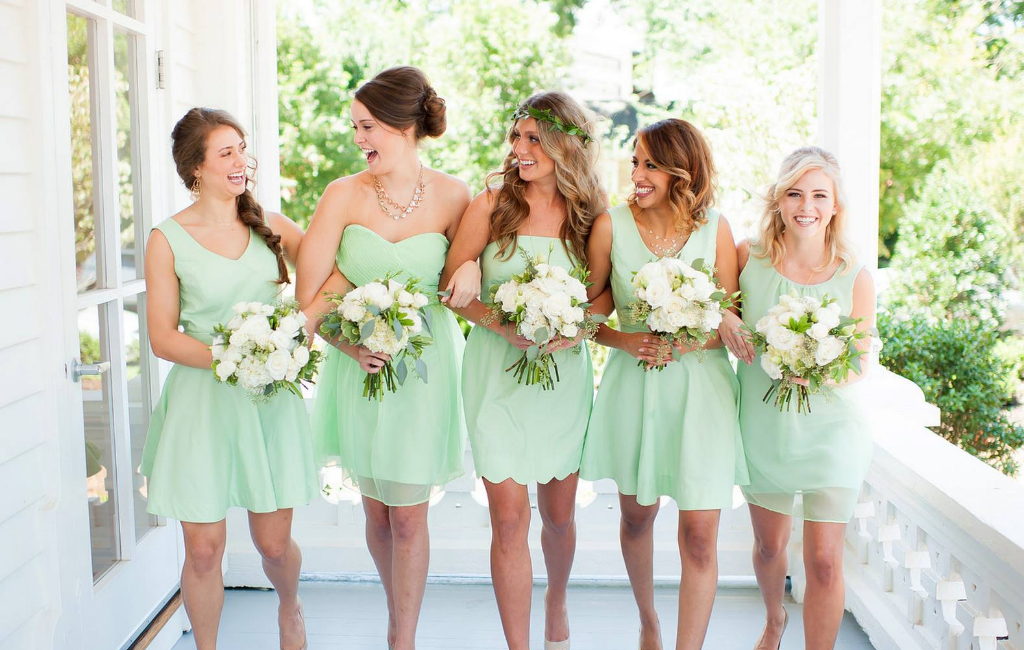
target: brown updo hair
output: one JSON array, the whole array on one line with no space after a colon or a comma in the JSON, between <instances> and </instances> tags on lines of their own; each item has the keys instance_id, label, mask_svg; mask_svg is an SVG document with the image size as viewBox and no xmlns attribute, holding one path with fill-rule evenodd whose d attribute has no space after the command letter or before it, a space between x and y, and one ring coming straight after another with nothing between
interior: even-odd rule
<instances>
[{"instance_id":1,"label":"brown updo hair","mask_svg":"<svg viewBox=\"0 0 1024 650\"><path fill-rule=\"evenodd\" d=\"M172 130L172 155L178 174L186 188L191 188L196 180L194 170L205 161L207 140L210 133L220 126L228 126L234 129L242 139L246 136L244 130L237 120L226 111L202 107L191 108L177 123ZM274 233L267 224L262 208L253 195L250 188L255 185L256 160L248 156L248 161L246 173L247 181L245 191L235 199L238 218L257 233L277 258L279 276L277 282L282 284L291 282L283 252L280 235Z\"/></svg>"},{"instance_id":2,"label":"brown updo hair","mask_svg":"<svg viewBox=\"0 0 1024 650\"><path fill-rule=\"evenodd\" d=\"M425 137L438 137L446 131L446 109L445 100L438 96L425 75L420 69L410 66L399 66L384 70L356 90L355 99L362 103L377 120L400 131L415 125L415 137L417 141Z\"/></svg>"},{"instance_id":3,"label":"brown updo hair","mask_svg":"<svg viewBox=\"0 0 1024 650\"><path fill-rule=\"evenodd\" d=\"M710 147L697 127L682 119L671 118L656 122L639 130L634 141L634 147L638 144L658 169L673 176L669 188L668 198L673 211L675 228L680 232L691 233L707 222L707 210L714 205L717 176ZM626 199L630 205L635 205L637 200L635 192Z\"/></svg>"}]
</instances>

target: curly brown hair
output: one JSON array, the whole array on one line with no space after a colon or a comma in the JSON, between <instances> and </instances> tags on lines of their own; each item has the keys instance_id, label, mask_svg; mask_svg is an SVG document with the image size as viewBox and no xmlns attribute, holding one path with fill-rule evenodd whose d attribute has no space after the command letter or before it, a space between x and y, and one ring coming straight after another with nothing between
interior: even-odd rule
<instances>
[{"instance_id":1,"label":"curly brown hair","mask_svg":"<svg viewBox=\"0 0 1024 650\"><path fill-rule=\"evenodd\" d=\"M634 148L638 144L658 169L673 176L669 189L669 201L673 209L675 227L679 232L691 233L708 221L706 211L714 205L717 182L717 174L710 148L702 134L693 124L681 119L670 118L652 124L639 130L634 141ZM635 205L637 200L635 192L626 199L630 205Z\"/></svg>"},{"instance_id":2,"label":"curly brown hair","mask_svg":"<svg viewBox=\"0 0 1024 650\"><path fill-rule=\"evenodd\" d=\"M191 109L177 122L172 131L172 155L178 174L186 188L191 188L196 180L194 171L205 160L207 139L212 131L221 126L228 126L234 129L241 138L245 137L244 129L234 117L224 110L201 107ZM263 210L251 191L255 184L256 160L249 156L246 173L247 181L245 191L236 198L236 207L239 219L257 233L276 257L279 272L278 283L282 284L291 282L282 248L280 235L273 232L267 224Z\"/></svg>"}]
</instances>

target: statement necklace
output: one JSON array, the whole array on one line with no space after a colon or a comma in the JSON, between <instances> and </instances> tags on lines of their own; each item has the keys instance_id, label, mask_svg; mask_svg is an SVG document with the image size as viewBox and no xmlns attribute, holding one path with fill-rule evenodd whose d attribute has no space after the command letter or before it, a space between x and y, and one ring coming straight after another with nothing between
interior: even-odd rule
<instances>
[{"instance_id":1,"label":"statement necklace","mask_svg":"<svg viewBox=\"0 0 1024 650\"><path fill-rule=\"evenodd\" d=\"M380 181L375 175L371 175L373 179L375 192L380 206L383 212L388 216L396 220L405 218L415 210L420 204L425 193L425 187L423 181L423 166L421 163L417 184L412 198L408 206L403 206L394 201L387 193L384 189ZM393 212L392 208L398 211Z\"/></svg>"}]
</instances>

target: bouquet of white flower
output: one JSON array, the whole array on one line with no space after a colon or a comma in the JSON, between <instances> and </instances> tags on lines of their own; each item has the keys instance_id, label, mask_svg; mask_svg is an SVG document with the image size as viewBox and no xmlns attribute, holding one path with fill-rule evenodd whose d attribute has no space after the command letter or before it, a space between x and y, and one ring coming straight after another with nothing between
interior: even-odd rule
<instances>
[{"instance_id":1,"label":"bouquet of white flower","mask_svg":"<svg viewBox=\"0 0 1024 650\"><path fill-rule=\"evenodd\" d=\"M404 385L411 364L415 373L423 382L427 382L427 367L421 356L424 348L431 344L430 329L430 313L423 308L428 304L428 296L418 291L417 280L412 279L403 284L394 279L398 273L392 273L382 279L374 280L352 290L343 296L329 297L338 306L326 315L321 326L321 333L331 341L340 335L353 345L362 345L372 352L390 355L391 359L375 374L368 373L364 381L363 397L382 400L385 390L395 393L398 385Z\"/></svg>"},{"instance_id":2,"label":"bouquet of white flower","mask_svg":"<svg viewBox=\"0 0 1024 650\"><path fill-rule=\"evenodd\" d=\"M785 294L780 297L780 302L755 324L754 330L745 327L751 342L761 355L761 366L773 381L762 400L768 404L774 396L774 404L782 411L788 411L794 390L797 395L797 413L811 413L809 395L820 393L829 398L831 389L828 382L839 383L845 380L851 370L860 373L860 357L865 353L857 347L857 342L870 335L855 328L860 320L841 314L838 302L827 295L822 299ZM794 383L795 378L806 380L810 385Z\"/></svg>"},{"instance_id":3,"label":"bouquet of white flower","mask_svg":"<svg viewBox=\"0 0 1024 650\"><path fill-rule=\"evenodd\" d=\"M298 303L291 301L270 305L259 302L240 302L233 305L234 316L228 323L217 325L214 330L215 335L211 349L213 354L212 368L218 381L232 385L240 385L247 391L254 402L265 402L280 389L287 389L301 397L300 383L312 383L321 352L309 349L305 330L306 316L298 309Z\"/></svg>"},{"instance_id":4,"label":"bouquet of white flower","mask_svg":"<svg viewBox=\"0 0 1024 650\"><path fill-rule=\"evenodd\" d=\"M588 315L585 310L588 306L585 282L588 272L585 266L577 266L571 272L559 266L551 265L531 256L520 246L520 253L526 261L526 270L506 282L492 286L490 292L493 305L490 317L504 324L515 324L518 333L533 343L506 372L513 372L518 382L528 385L539 384L545 390L553 389L559 379L557 362L547 348L559 337L573 339L583 332L584 337L593 338L598 323L606 319L600 315ZM571 350L577 355L582 349L577 345Z\"/></svg>"},{"instance_id":5,"label":"bouquet of white flower","mask_svg":"<svg viewBox=\"0 0 1024 650\"><path fill-rule=\"evenodd\" d=\"M723 313L733 305L738 295L727 296L724 289L715 283L713 268L706 265L703 259L694 260L692 265L676 258L664 257L646 264L633 274L632 283L637 299L627 306L633 321L643 321L651 331L672 344L680 342L693 347L698 359L703 360L704 346L722 322ZM637 365L648 369L646 362L640 360ZM666 365L657 365L658 370L663 370Z\"/></svg>"}]
</instances>

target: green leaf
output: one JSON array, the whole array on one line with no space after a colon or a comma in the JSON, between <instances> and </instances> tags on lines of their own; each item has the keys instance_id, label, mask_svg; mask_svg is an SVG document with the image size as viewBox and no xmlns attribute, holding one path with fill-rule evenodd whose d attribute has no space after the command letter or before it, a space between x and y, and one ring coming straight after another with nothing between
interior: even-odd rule
<instances>
[{"instance_id":1,"label":"green leaf","mask_svg":"<svg viewBox=\"0 0 1024 650\"><path fill-rule=\"evenodd\" d=\"M393 330L395 334L397 340L401 340L404 332L402 323L401 319L397 318L392 321Z\"/></svg>"},{"instance_id":2,"label":"green leaf","mask_svg":"<svg viewBox=\"0 0 1024 650\"><path fill-rule=\"evenodd\" d=\"M423 360L418 357L415 361L415 370L417 374L424 383L428 383L428 375L427 366Z\"/></svg>"},{"instance_id":3,"label":"green leaf","mask_svg":"<svg viewBox=\"0 0 1024 650\"><path fill-rule=\"evenodd\" d=\"M366 340L372 336L374 332L376 324L376 319L372 319L363 324L360 330L360 336L359 341L360 343Z\"/></svg>"},{"instance_id":4,"label":"green leaf","mask_svg":"<svg viewBox=\"0 0 1024 650\"><path fill-rule=\"evenodd\" d=\"M534 340L539 341L546 341L548 338L548 330L543 327L537 329L534 333Z\"/></svg>"},{"instance_id":5,"label":"green leaf","mask_svg":"<svg viewBox=\"0 0 1024 650\"><path fill-rule=\"evenodd\" d=\"M535 344L526 349L525 354L528 361L535 361L538 357L540 353L540 346Z\"/></svg>"},{"instance_id":6,"label":"green leaf","mask_svg":"<svg viewBox=\"0 0 1024 650\"><path fill-rule=\"evenodd\" d=\"M404 385L406 379L408 375L408 367L407 363L403 360L397 364L395 369L397 378L399 385Z\"/></svg>"}]
</instances>

